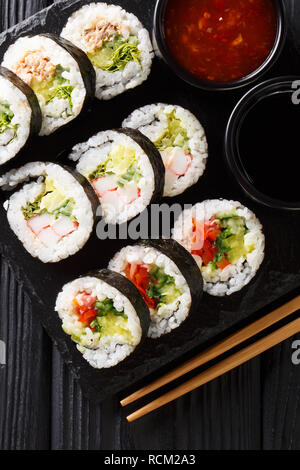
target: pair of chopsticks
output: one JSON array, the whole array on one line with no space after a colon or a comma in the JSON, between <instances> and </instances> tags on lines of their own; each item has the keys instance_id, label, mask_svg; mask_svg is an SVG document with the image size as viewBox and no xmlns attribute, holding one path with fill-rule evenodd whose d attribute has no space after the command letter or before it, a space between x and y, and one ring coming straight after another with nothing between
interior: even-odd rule
<instances>
[{"instance_id":1,"label":"pair of chopsticks","mask_svg":"<svg viewBox=\"0 0 300 470\"><path fill-rule=\"evenodd\" d=\"M126 420L132 422L155 410L226 373L294 335L300 331L300 317L235 353L204 371L129 415ZM256 321L233 334L189 360L182 365L122 400L121 405L126 406L145 396L197 368L218 357L249 339L300 309L300 295Z\"/></svg>"}]
</instances>

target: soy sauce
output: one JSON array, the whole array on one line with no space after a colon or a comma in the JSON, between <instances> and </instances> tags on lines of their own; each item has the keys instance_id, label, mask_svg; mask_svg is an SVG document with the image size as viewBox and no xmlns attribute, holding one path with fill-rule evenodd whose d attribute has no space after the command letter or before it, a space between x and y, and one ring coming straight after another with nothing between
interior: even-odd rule
<instances>
[{"instance_id":1,"label":"soy sauce","mask_svg":"<svg viewBox=\"0 0 300 470\"><path fill-rule=\"evenodd\" d=\"M263 98L247 114L241 126L239 138L239 146L240 160L249 179L256 189L268 196L287 202L300 202L300 176L298 170L300 158L300 105L293 104L290 93L280 93Z\"/></svg>"}]
</instances>

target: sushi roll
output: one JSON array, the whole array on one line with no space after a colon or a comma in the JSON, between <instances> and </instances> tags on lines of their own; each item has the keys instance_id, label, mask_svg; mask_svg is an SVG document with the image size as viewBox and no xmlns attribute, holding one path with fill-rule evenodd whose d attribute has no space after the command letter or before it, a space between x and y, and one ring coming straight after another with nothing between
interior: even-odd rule
<instances>
[{"instance_id":1,"label":"sushi roll","mask_svg":"<svg viewBox=\"0 0 300 470\"><path fill-rule=\"evenodd\" d=\"M16 190L4 205L10 227L28 252L33 256L45 263L55 263L76 253L83 247L88 240L93 229L98 202L87 181L81 176L71 170L54 163L37 162L28 164L17 170L13 170L0 178L0 187L4 190L13 190L18 185L30 179L35 179L35 181L24 184L20 190Z\"/></svg>"},{"instance_id":2,"label":"sushi roll","mask_svg":"<svg viewBox=\"0 0 300 470\"><path fill-rule=\"evenodd\" d=\"M181 194L188 188L197 183L199 179L205 171L208 154L208 147L205 132L202 126L195 116L189 111L179 106L163 104L159 103L145 106L134 111L123 123L123 127L136 128L149 138L160 152L166 170L165 177L165 181L164 196L171 197Z\"/></svg>"},{"instance_id":3,"label":"sushi roll","mask_svg":"<svg viewBox=\"0 0 300 470\"><path fill-rule=\"evenodd\" d=\"M42 120L40 107L36 97L31 88L24 83L17 75L5 68L0 66L0 166L15 158L25 146L31 135L36 134L40 131Z\"/></svg>"},{"instance_id":4,"label":"sushi roll","mask_svg":"<svg viewBox=\"0 0 300 470\"><path fill-rule=\"evenodd\" d=\"M150 319L149 310L133 284L119 274L104 270L77 279L64 286L62 292L58 295L55 309L61 319L64 332L72 338L83 357L91 366L97 369L110 368L120 363L134 352L141 343L147 332Z\"/></svg>"},{"instance_id":5,"label":"sushi roll","mask_svg":"<svg viewBox=\"0 0 300 470\"><path fill-rule=\"evenodd\" d=\"M204 281L204 291L214 296L226 296L238 291L248 284L257 272L264 258L265 239L261 223L251 211L238 202L219 199L221 200L208 200L198 204L187 210L183 211L175 224L173 237L193 255L201 271Z\"/></svg>"},{"instance_id":6,"label":"sushi roll","mask_svg":"<svg viewBox=\"0 0 300 470\"><path fill-rule=\"evenodd\" d=\"M127 246L114 256L109 265L109 269L120 273L128 279L133 282L143 297L150 310L151 320L148 336L152 338L158 338L179 327L192 312L198 314L197 310L202 296L202 281L201 274L192 256L174 240L147 240L133 246Z\"/></svg>"},{"instance_id":7,"label":"sushi roll","mask_svg":"<svg viewBox=\"0 0 300 470\"><path fill-rule=\"evenodd\" d=\"M48 34L41 34L35 36L21 37L12 45L8 49L4 56L2 65L11 70L21 78L36 94L42 111L43 121L40 136L49 135L78 116L89 99L95 96L95 75L93 67L84 52L61 38Z\"/></svg>"},{"instance_id":8,"label":"sushi roll","mask_svg":"<svg viewBox=\"0 0 300 470\"><path fill-rule=\"evenodd\" d=\"M126 129L121 129L101 132L91 138L87 142L74 146L69 158L78 163L76 169L89 180L97 195L101 204L103 220L111 224L121 224L130 220L142 212L149 204L162 196L164 180L164 166L160 156L154 145L144 136L136 130Z\"/></svg>"},{"instance_id":9,"label":"sushi roll","mask_svg":"<svg viewBox=\"0 0 300 470\"><path fill-rule=\"evenodd\" d=\"M107 100L139 85L149 77L153 56L153 49L148 32L134 15L127 12L119 6L102 3L93 3L84 6L72 14L60 35L67 39L86 52L94 67L96 74L96 98Z\"/></svg>"}]
</instances>

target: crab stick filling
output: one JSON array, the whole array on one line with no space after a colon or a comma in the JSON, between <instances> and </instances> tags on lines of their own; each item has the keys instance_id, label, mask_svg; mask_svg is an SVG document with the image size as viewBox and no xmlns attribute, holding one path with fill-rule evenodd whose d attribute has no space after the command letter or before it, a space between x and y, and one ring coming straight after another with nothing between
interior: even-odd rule
<instances>
[{"instance_id":1,"label":"crab stick filling","mask_svg":"<svg viewBox=\"0 0 300 470\"><path fill-rule=\"evenodd\" d=\"M139 163L136 157L135 150L119 145L114 145L106 161L99 165L94 172L89 175L89 179L101 203L105 206L113 207L118 211L133 203L141 197L141 189L139 183L142 177L139 167Z\"/></svg>"},{"instance_id":2,"label":"crab stick filling","mask_svg":"<svg viewBox=\"0 0 300 470\"><path fill-rule=\"evenodd\" d=\"M33 202L29 202L22 209L23 215L26 221L28 227L37 239L44 245L49 248L53 247L64 238L70 235L78 229L79 224L73 213L75 206L75 201L71 198L66 197L57 189L52 181L46 178L44 192Z\"/></svg>"},{"instance_id":3,"label":"crab stick filling","mask_svg":"<svg viewBox=\"0 0 300 470\"><path fill-rule=\"evenodd\" d=\"M60 216L57 220L54 215L45 213L43 214L37 215L32 218L27 220L27 224L28 226L35 236L37 238L46 246L50 247L55 245L62 239L66 237L74 232L78 229L79 224L70 220L67 216Z\"/></svg>"},{"instance_id":4,"label":"crab stick filling","mask_svg":"<svg viewBox=\"0 0 300 470\"><path fill-rule=\"evenodd\" d=\"M176 116L176 112L175 110L170 113L164 115L164 119L166 119L166 127L161 135L154 143L160 152L166 169L166 183L173 184L180 178L186 175L190 167L193 160L191 153L189 142L189 138L187 134L187 130L183 125L181 120Z\"/></svg>"},{"instance_id":5,"label":"crab stick filling","mask_svg":"<svg viewBox=\"0 0 300 470\"><path fill-rule=\"evenodd\" d=\"M161 152L162 158L165 166L166 172L166 183L171 185L177 181L180 177L185 176L192 163L192 157L190 154L186 154L183 149L178 147L173 147L175 148L170 148Z\"/></svg>"}]
</instances>

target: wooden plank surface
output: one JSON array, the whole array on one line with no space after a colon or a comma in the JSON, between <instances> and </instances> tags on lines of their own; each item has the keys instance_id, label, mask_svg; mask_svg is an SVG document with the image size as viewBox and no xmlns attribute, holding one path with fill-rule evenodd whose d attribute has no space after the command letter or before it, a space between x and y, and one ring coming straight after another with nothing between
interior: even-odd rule
<instances>
[{"instance_id":1,"label":"wooden plank surface","mask_svg":"<svg viewBox=\"0 0 300 470\"><path fill-rule=\"evenodd\" d=\"M7 349L7 364L0 367L0 449L47 449L50 444L50 396L51 374L51 346L50 341L44 332L36 316L32 315L30 300L23 292L21 285L17 284L13 271L5 260L1 257L0 339L5 342Z\"/></svg>"},{"instance_id":2,"label":"wooden plank surface","mask_svg":"<svg viewBox=\"0 0 300 470\"><path fill-rule=\"evenodd\" d=\"M125 412L119 405L119 397L114 397L99 405L88 402L82 395L79 387L38 322L38 312L33 312L34 307L15 279L14 272L5 259L1 258L0 339L5 341L7 346L7 365L0 367L0 449L124 449L128 450L149 449L211 449L300 449L300 415L299 410L300 368L291 363L291 340L223 377L135 423L129 424L124 420ZM0 0L0 31L4 30L41 9L52 4L52 0Z\"/></svg>"}]
</instances>

